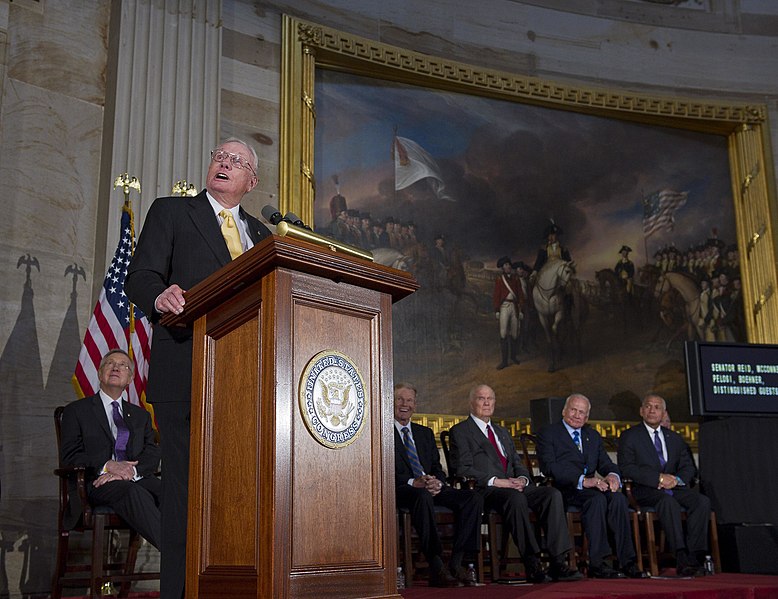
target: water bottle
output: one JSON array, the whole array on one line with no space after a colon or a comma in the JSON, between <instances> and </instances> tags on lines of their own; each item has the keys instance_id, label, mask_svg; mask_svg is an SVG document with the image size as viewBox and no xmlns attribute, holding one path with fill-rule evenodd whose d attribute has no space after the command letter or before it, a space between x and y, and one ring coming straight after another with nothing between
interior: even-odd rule
<instances>
[{"instance_id":1,"label":"water bottle","mask_svg":"<svg viewBox=\"0 0 778 599\"><path fill-rule=\"evenodd\" d=\"M406 586L406 582L405 575L403 571L402 567L397 567L397 573L396 577L397 589L404 589Z\"/></svg>"},{"instance_id":2,"label":"water bottle","mask_svg":"<svg viewBox=\"0 0 778 599\"><path fill-rule=\"evenodd\" d=\"M473 586L477 585L478 580L475 568L473 563L469 563L466 573L466 582Z\"/></svg>"},{"instance_id":3,"label":"water bottle","mask_svg":"<svg viewBox=\"0 0 778 599\"><path fill-rule=\"evenodd\" d=\"M704 570L706 576L710 575L714 575L715 571L714 564L711 556L706 554L704 562Z\"/></svg>"}]
</instances>

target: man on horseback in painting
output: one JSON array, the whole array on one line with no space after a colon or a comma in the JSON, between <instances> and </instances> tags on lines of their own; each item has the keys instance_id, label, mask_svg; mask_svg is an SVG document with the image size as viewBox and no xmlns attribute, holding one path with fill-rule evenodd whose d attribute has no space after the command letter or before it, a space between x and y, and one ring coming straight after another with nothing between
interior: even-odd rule
<instances>
[{"instance_id":1,"label":"man on horseback in painting","mask_svg":"<svg viewBox=\"0 0 778 599\"><path fill-rule=\"evenodd\" d=\"M530 280L533 284L533 298L540 322L549 343L550 355L549 372L555 371L562 347L560 341L564 329L574 337L573 345L580 360L580 333L586 310L585 299L580 291L580 287L574 279L575 265L567 248L559 242L558 237L563 231L552 221L544 231L545 244L540 247Z\"/></svg>"},{"instance_id":2,"label":"man on horseback in painting","mask_svg":"<svg viewBox=\"0 0 778 599\"><path fill-rule=\"evenodd\" d=\"M561 245L557 236L562 234L562 229L555 224L552 220L544 231L543 236L545 243L539 248L536 260L533 269L533 275L536 275L548 260L554 258L561 259L568 262L572 260L569 252L567 248Z\"/></svg>"},{"instance_id":3,"label":"man on horseback in painting","mask_svg":"<svg viewBox=\"0 0 778 599\"><path fill-rule=\"evenodd\" d=\"M509 365L508 356L518 365L518 346L519 322L523 316L522 309L525 299L520 287L518 279L513 273L511 259L507 256L502 256L497 263L497 267L501 269L501 273L495 281L493 296L493 304L496 317L499 323L501 361L496 369L501 370Z\"/></svg>"}]
</instances>

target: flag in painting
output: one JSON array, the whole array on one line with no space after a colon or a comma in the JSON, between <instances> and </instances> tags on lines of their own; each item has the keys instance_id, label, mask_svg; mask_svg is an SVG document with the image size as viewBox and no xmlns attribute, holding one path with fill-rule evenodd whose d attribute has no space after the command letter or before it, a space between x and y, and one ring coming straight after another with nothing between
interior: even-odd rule
<instances>
[{"instance_id":1,"label":"flag in painting","mask_svg":"<svg viewBox=\"0 0 778 599\"><path fill-rule=\"evenodd\" d=\"M135 364L134 377L128 388L128 399L131 403L145 407L153 415L153 410L144 400L152 333L150 324L144 314L128 301L124 291L124 284L128 266L135 248L134 220L130 202L125 202L121 214L119 243L107 273L84 338L72 382L78 396L83 397L95 394L99 388L98 369L102 356L112 349L126 350Z\"/></svg>"},{"instance_id":2,"label":"flag in painting","mask_svg":"<svg viewBox=\"0 0 778 599\"><path fill-rule=\"evenodd\" d=\"M643 217L643 230L644 236L648 237L659 229L665 229L672 232L674 225L674 215L677 210L686 204L688 192L679 192L666 189L656 192L643 199L644 216Z\"/></svg>"},{"instance_id":3,"label":"flag in painting","mask_svg":"<svg viewBox=\"0 0 778 599\"><path fill-rule=\"evenodd\" d=\"M422 179L429 179L431 187L439 199L454 201L446 192L444 182L437 163L428 152L412 140L395 135L393 147L393 154L395 169L395 190L401 190Z\"/></svg>"}]
</instances>

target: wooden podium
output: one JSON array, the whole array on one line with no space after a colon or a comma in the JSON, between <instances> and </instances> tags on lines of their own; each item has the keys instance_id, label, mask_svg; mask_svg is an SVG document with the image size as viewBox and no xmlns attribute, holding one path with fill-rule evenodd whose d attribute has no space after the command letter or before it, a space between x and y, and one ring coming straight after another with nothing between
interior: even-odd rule
<instances>
[{"instance_id":1,"label":"wooden podium","mask_svg":"<svg viewBox=\"0 0 778 599\"><path fill-rule=\"evenodd\" d=\"M194 325L191 447L187 555L187 597L274 598L399 598L396 589L396 527L393 462L392 303L414 292L419 286L410 274L333 252L304 241L274 235L188 291L185 314L164 320L166 324Z\"/></svg>"}]
</instances>

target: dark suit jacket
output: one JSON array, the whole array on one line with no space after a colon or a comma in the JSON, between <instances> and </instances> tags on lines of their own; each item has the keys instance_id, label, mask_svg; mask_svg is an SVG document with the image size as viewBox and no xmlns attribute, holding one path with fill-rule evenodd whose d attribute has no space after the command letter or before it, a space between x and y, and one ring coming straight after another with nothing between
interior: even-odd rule
<instances>
[{"instance_id":1,"label":"dark suit jacket","mask_svg":"<svg viewBox=\"0 0 778 599\"><path fill-rule=\"evenodd\" d=\"M523 464L522 460L508 431L492 421L491 425L504 450L507 454L507 474L503 469L497 453L486 436L481 431L473 418L469 418L457 424L450 429L450 444L451 466L457 476L474 478L478 487L486 488L490 479L495 476L501 478L509 477L513 478L524 476L531 482L531 476Z\"/></svg>"},{"instance_id":2,"label":"dark suit jacket","mask_svg":"<svg viewBox=\"0 0 778 599\"><path fill-rule=\"evenodd\" d=\"M667 462L664 468L661 468L652 437L647 431L643 422L622 432L619 439L618 454L618 462L624 476L633 480L636 484L656 489L658 485L660 473L666 473L680 477L688 487L693 483L697 472L693 459L686 443L680 435L665 427L661 428L667 448Z\"/></svg>"},{"instance_id":3,"label":"dark suit jacket","mask_svg":"<svg viewBox=\"0 0 778 599\"><path fill-rule=\"evenodd\" d=\"M156 199L148 212L125 282L126 294L149 318L152 323L158 322L161 316L154 308L154 302L158 295L172 284L178 284L185 292L231 261L230 255L211 206L204 191L193 197L165 197ZM163 327L155 324L151 349L147 393L150 402L177 401L191 401L192 329ZM241 218L247 222L249 234L254 244L271 235L270 231L259 221L241 209Z\"/></svg>"},{"instance_id":4,"label":"dark suit jacket","mask_svg":"<svg viewBox=\"0 0 778 599\"><path fill-rule=\"evenodd\" d=\"M598 432L588 425L584 425L581 430L581 440L583 452L579 451L563 423L559 422L544 427L539 433L537 440L537 453L541 471L546 475L553 478L555 486L565 494L576 489L581 474L588 476L598 473L603 477L610 473L614 473L620 476L620 470L605 451L602 439Z\"/></svg>"},{"instance_id":5,"label":"dark suit jacket","mask_svg":"<svg viewBox=\"0 0 778 599\"><path fill-rule=\"evenodd\" d=\"M413 437L419 459L426 474L433 475L443 482L446 483L446 475L440 463L439 452L436 445L433 431L429 428L415 423L411 423L411 433ZM403 441L402 437L394 426L395 452L395 471L396 487L407 485L409 479L415 478L412 470Z\"/></svg>"},{"instance_id":6,"label":"dark suit jacket","mask_svg":"<svg viewBox=\"0 0 778 599\"><path fill-rule=\"evenodd\" d=\"M86 478L88 483L96 478L106 462L112 459L115 441L100 397L96 394L70 403L63 410L61 429L60 460L63 465L86 467ZM127 461L138 461L136 469L139 476L153 476L159 467L160 457L160 449L156 442L149 414L144 408L122 401L122 411L130 434L127 447ZM65 526L74 527L82 511L81 501L77 493L71 492L70 497L71 502L69 514L66 518Z\"/></svg>"}]
</instances>

